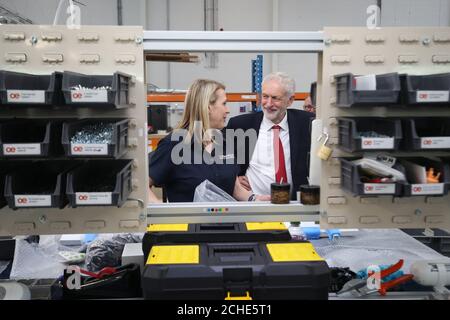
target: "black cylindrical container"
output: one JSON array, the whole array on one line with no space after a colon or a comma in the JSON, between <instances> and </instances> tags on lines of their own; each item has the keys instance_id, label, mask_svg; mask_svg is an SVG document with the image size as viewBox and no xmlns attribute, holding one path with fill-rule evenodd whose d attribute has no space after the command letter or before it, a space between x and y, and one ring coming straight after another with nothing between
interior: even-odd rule
<instances>
[{"instance_id":1,"label":"black cylindrical container","mask_svg":"<svg viewBox=\"0 0 450 320\"><path fill-rule=\"evenodd\" d=\"M300 202L305 205L316 205L320 204L320 186L314 185L301 185L300 188Z\"/></svg>"},{"instance_id":2,"label":"black cylindrical container","mask_svg":"<svg viewBox=\"0 0 450 320\"><path fill-rule=\"evenodd\" d=\"M290 184L288 183L271 183L271 202L274 204L289 204L290 194Z\"/></svg>"}]
</instances>

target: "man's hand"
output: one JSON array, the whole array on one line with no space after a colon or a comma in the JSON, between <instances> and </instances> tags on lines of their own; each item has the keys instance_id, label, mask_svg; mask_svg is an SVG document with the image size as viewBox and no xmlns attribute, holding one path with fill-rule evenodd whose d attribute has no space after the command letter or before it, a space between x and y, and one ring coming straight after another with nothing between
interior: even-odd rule
<instances>
[{"instance_id":1,"label":"man's hand","mask_svg":"<svg viewBox=\"0 0 450 320\"><path fill-rule=\"evenodd\" d=\"M240 183L244 188L244 189L248 191L252 191L248 178L245 176L238 176L238 179Z\"/></svg>"}]
</instances>

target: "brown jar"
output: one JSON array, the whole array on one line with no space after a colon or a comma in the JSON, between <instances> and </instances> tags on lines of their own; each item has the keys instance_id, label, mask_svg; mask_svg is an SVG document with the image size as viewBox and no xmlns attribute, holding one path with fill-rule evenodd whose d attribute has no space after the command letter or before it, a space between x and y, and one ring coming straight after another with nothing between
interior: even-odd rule
<instances>
[{"instance_id":1,"label":"brown jar","mask_svg":"<svg viewBox=\"0 0 450 320\"><path fill-rule=\"evenodd\" d=\"M300 188L300 202L305 205L316 205L320 204L320 186L314 185L301 185Z\"/></svg>"},{"instance_id":2,"label":"brown jar","mask_svg":"<svg viewBox=\"0 0 450 320\"><path fill-rule=\"evenodd\" d=\"M276 204L289 204L290 198L290 184L288 183L271 183L271 203Z\"/></svg>"}]
</instances>

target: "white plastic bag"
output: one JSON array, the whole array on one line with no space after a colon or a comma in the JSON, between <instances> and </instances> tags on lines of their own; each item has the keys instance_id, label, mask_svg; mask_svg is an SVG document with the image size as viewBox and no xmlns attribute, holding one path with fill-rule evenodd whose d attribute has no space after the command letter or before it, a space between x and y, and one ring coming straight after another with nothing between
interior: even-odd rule
<instances>
[{"instance_id":1,"label":"white plastic bag","mask_svg":"<svg viewBox=\"0 0 450 320\"><path fill-rule=\"evenodd\" d=\"M201 184L197 186L195 192L193 202L224 202L237 201L226 192L212 183L208 180L204 180Z\"/></svg>"},{"instance_id":2,"label":"white plastic bag","mask_svg":"<svg viewBox=\"0 0 450 320\"><path fill-rule=\"evenodd\" d=\"M360 166L363 170L371 174L386 177L392 177L393 181L402 182L406 181L405 175L400 171L390 167L380 162L373 159L363 158L352 162L359 166Z\"/></svg>"}]
</instances>

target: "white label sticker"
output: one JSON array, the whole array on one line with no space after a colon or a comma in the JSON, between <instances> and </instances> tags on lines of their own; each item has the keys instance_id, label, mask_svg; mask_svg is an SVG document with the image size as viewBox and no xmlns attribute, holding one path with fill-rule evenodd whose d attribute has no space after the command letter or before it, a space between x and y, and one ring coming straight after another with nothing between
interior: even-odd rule
<instances>
[{"instance_id":1,"label":"white label sticker","mask_svg":"<svg viewBox=\"0 0 450 320\"><path fill-rule=\"evenodd\" d=\"M394 147L394 138L362 138L361 141L362 149L393 149Z\"/></svg>"},{"instance_id":2,"label":"white label sticker","mask_svg":"<svg viewBox=\"0 0 450 320\"><path fill-rule=\"evenodd\" d=\"M414 195L428 195L439 194L443 194L444 190L444 184L442 183L437 183L435 184L412 184L411 187L411 194Z\"/></svg>"},{"instance_id":3,"label":"white label sticker","mask_svg":"<svg viewBox=\"0 0 450 320\"><path fill-rule=\"evenodd\" d=\"M376 184L378 183L369 184L365 183L367 184L364 184L364 194L394 194L395 192L395 184Z\"/></svg>"},{"instance_id":4,"label":"white label sticker","mask_svg":"<svg viewBox=\"0 0 450 320\"><path fill-rule=\"evenodd\" d=\"M107 95L108 91L105 89L99 89L97 90L71 90L71 101L75 103L90 102L108 102Z\"/></svg>"},{"instance_id":5,"label":"white label sticker","mask_svg":"<svg viewBox=\"0 0 450 320\"><path fill-rule=\"evenodd\" d=\"M74 155L107 155L108 153L108 145L106 144L71 144L71 154Z\"/></svg>"},{"instance_id":6,"label":"white label sticker","mask_svg":"<svg viewBox=\"0 0 450 320\"><path fill-rule=\"evenodd\" d=\"M422 138L421 139L421 148L424 149L445 149L450 148L450 137L424 137Z\"/></svg>"},{"instance_id":7,"label":"white label sticker","mask_svg":"<svg viewBox=\"0 0 450 320\"><path fill-rule=\"evenodd\" d=\"M45 91L43 90L7 90L7 99L8 103L45 103Z\"/></svg>"},{"instance_id":8,"label":"white label sticker","mask_svg":"<svg viewBox=\"0 0 450 320\"><path fill-rule=\"evenodd\" d=\"M24 155L40 155L41 153L41 145L39 144L3 144L3 153L5 156Z\"/></svg>"},{"instance_id":9,"label":"white label sticker","mask_svg":"<svg viewBox=\"0 0 450 320\"><path fill-rule=\"evenodd\" d=\"M112 204L112 193L110 192L93 193L91 192L77 192L75 193L76 199L76 204L79 205L108 205Z\"/></svg>"},{"instance_id":10,"label":"white label sticker","mask_svg":"<svg viewBox=\"0 0 450 320\"><path fill-rule=\"evenodd\" d=\"M15 206L18 207L47 207L51 206L51 196L49 195L16 195L14 196Z\"/></svg>"},{"instance_id":11,"label":"white label sticker","mask_svg":"<svg viewBox=\"0 0 450 320\"><path fill-rule=\"evenodd\" d=\"M430 102L448 102L449 100L449 91L417 91L417 96L416 98L417 102L421 103Z\"/></svg>"}]
</instances>

